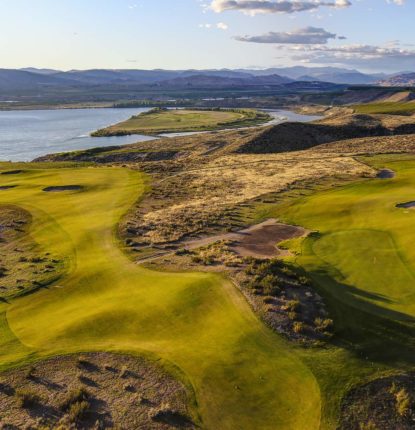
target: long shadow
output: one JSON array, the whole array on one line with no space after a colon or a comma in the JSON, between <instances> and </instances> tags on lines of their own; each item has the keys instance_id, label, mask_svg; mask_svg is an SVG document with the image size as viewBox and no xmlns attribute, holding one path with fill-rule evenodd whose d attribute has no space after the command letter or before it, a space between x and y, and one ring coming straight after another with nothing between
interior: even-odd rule
<instances>
[{"instance_id":1,"label":"long shadow","mask_svg":"<svg viewBox=\"0 0 415 430\"><path fill-rule=\"evenodd\" d=\"M415 366L415 318L409 315L382 307L364 299L372 299L379 300L378 296L360 290L352 286L336 281L331 274L331 268L315 270L307 272L315 282L315 288L323 297L327 305L330 315L334 321L335 336L332 341L334 345L344 348L355 354L359 358L390 365Z\"/></svg>"}]
</instances>

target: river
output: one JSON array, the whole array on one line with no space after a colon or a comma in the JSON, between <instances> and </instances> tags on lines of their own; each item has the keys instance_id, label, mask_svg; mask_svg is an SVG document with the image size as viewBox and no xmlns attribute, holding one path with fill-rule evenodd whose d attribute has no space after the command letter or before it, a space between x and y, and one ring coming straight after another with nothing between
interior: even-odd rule
<instances>
[{"instance_id":1,"label":"river","mask_svg":"<svg viewBox=\"0 0 415 430\"><path fill-rule=\"evenodd\" d=\"M140 135L94 138L89 136L92 131L120 122L140 113L149 110L144 108L120 109L106 108L102 109L71 109L49 110L13 111L0 111L0 160L9 161L30 161L35 158L46 154L117 145L121 145L143 141L154 140L154 137ZM300 115L290 111L276 110L266 111L275 119L270 123L275 124L287 121L298 121L303 122L315 120L320 117ZM170 134L174 136L178 134Z\"/></svg>"}]
</instances>

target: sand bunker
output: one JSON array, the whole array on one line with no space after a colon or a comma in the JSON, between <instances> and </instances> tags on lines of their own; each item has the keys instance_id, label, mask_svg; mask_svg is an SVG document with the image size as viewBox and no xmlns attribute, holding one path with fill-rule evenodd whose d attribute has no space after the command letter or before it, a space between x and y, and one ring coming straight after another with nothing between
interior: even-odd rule
<instances>
[{"instance_id":1,"label":"sand bunker","mask_svg":"<svg viewBox=\"0 0 415 430\"><path fill-rule=\"evenodd\" d=\"M285 240L302 237L308 234L308 231L300 227L279 223L274 219L270 219L261 223L235 233L229 233L201 239L189 241L184 244L184 248L190 250L209 245L220 240L227 240L233 243L228 247L239 255L246 257L250 256L257 258L272 258L277 256L286 255L287 251L279 249L277 245Z\"/></svg>"},{"instance_id":2,"label":"sand bunker","mask_svg":"<svg viewBox=\"0 0 415 430\"><path fill-rule=\"evenodd\" d=\"M415 201L409 201L411 202L401 203L396 205L397 208L414 208L415 206Z\"/></svg>"},{"instance_id":3,"label":"sand bunker","mask_svg":"<svg viewBox=\"0 0 415 430\"><path fill-rule=\"evenodd\" d=\"M81 190L82 188L82 186L78 185L67 185L63 186L52 186L44 188L43 191L48 192L57 192L70 191L74 191Z\"/></svg>"},{"instance_id":4,"label":"sand bunker","mask_svg":"<svg viewBox=\"0 0 415 430\"><path fill-rule=\"evenodd\" d=\"M377 178L382 179L390 179L395 177L395 172L389 169L383 169L379 171L377 175Z\"/></svg>"},{"instance_id":5,"label":"sand bunker","mask_svg":"<svg viewBox=\"0 0 415 430\"><path fill-rule=\"evenodd\" d=\"M12 189L16 187L16 185L9 185L7 186L0 186L0 190L7 190Z\"/></svg>"}]
</instances>

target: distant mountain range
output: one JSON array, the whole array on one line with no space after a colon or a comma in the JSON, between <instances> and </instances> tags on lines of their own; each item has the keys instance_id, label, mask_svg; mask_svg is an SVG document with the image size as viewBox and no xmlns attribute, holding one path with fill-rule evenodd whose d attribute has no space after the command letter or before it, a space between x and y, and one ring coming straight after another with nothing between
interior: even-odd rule
<instances>
[{"instance_id":1,"label":"distant mountain range","mask_svg":"<svg viewBox=\"0 0 415 430\"><path fill-rule=\"evenodd\" d=\"M404 87L415 87L415 73L406 73L402 74L396 75L380 81L379 84L381 86Z\"/></svg>"},{"instance_id":2,"label":"distant mountain range","mask_svg":"<svg viewBox=\"0 0 415 430\"><path fill-rule=\"evenodd\" d=\"M60 71L56 70L31 68L21 69L0 69L0 92L4 94L10 94L22 91L34 93L43 93L50 89L90 88L111 87L117 88L148 89L154 88L167 89L216 89L248 87L253 88L271 88L283 86L299 87L294 83L299 82L304 83L304 88L318 89L317 81L321 83L320 88L324 87L323 83L347 85L363 85L404 86L415 85L415 73L405 73L391 75L381 74L365 74L358 71L331 67L309 67L298 66L285 68L272 68L263 70L247 69L230 70L226 69L222 70L110 70L105 69Z\"/></svg>"}]
</instances>

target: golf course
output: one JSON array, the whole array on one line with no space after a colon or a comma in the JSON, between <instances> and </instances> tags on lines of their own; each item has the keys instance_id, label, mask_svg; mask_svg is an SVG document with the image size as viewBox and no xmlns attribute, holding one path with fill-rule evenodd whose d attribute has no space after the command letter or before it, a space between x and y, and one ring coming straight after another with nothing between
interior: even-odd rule
<instances>
[{"instance_id":1,"label":"golf course","mask_svg":"<svg viewBox=\"0 0 415 430\"><path fill-rule=\"evenodd\" d=\"M219 130L260 125L272 120L272 117L266 113L251 109L164 109L156 108L132 117L126 121L98 130L91 134L94 137L111 136L130 135L134 134L155 135L166 133L174 133L206 131Z\"/></svg>"},{"instance_id":2,"label":"golf course","mask_svg":"<svg viewBox=\"0 0 415 430\"><path fill-rule=\"evenodd\" d=\"M129 168L27 163L17 174L0 176L0 205L25 210L31 214L30 236L44 252L63 257L65 270L58 279L34 292L2 302L0 365L4 372L52 357L74 353L115 352L146 358L161 365L187 388L190 415L194 424L207 429L336 429L339 425L343 399L353 387L382 377L412 370L415 366L414 318L415 308L414 276L415 256L411 239L414 210L396 207L415 198L415 159L408 155L386 155L360 159L377 168L390 168L396 176L388 179L364 179L334 187L317 189L306 194L294 193L279 203L260 206L257 211L258 220L273 216L285 222L302 226L312 232L307 238L294 239L285 245L295 253L288 259L312 277L314 287L322 296L334 321L335 335L324 347L302 348L267 328L254 313L236 286L222 274L194 272L176 273L149 270L130 259L117 235L117 225L130 208L147 190L146 175ZM17 166L3 163L1 170L6 173Z\"/></svg>"},{"instance_id":3,"label":"golf course","mask_svg":"<svg viewBox=\"0 0 415 430\"><path fill-rule=\"evenodd\" d=\"M145 180L141 174L128 169L114 168L65 168L37 169L34 165L18 174L1 176L1 186L16 185L13 189L3 190L0 195L1 204L14 205L29 211L33 218L30 235L43 248L54 254L66 257L68 269L59 281L30 295L2 304L1 347L1 366L3 370L54 355L90 351L116 351L159 358L168 369L173 369L194 394L194 417L200 417L202 427L213 429L258 428L318 428L320 417L320 399L318 385L312 373L290 349L285 341L269 330L257 319L241 295L231 282L218 275L197 273L176 274L152 272L136 265L121 251L115 234L117 222L145 190ZM44 188L64 186L69 184L81 186L80 190L45 192Z\"/></svg>"}]
</instances>

